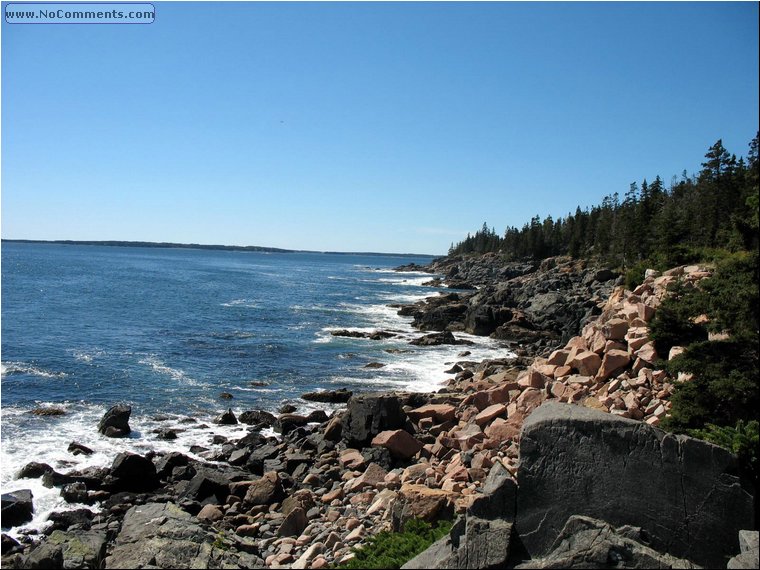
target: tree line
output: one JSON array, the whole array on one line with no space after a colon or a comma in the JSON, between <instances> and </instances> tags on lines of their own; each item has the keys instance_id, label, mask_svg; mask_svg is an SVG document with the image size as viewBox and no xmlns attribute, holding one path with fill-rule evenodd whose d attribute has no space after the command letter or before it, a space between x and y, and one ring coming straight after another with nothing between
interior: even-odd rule
<instances>
[{"instance_id":1,"label":"tree line","mask_svg":"<svg viewBox=\"0 0 760 570\"><path fill-rule=\"evenodd\" d=\"M539 259L559 255L596 258L628 268L644 260L654 261L656 265L671 265L690 261L689 256L707 248L721 248L733 251L758 249L758 135L750 143L746 159L729 153L719 139L707 152L700 173L690 176L684 171L680 178L674 177L667 187L658 175L652 182L632 183L622 198L617 192L604 197L601 204L558 218L535 216L521 228L508 227L502 236L484 223L482 228L450 248L449 255L497 252L508 260Z\"/></svg>"}]
</instances>

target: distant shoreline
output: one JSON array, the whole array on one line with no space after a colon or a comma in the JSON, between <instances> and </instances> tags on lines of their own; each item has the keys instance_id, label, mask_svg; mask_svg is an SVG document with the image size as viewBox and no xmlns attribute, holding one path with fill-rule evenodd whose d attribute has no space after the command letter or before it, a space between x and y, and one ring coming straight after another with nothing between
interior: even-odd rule
<instances>
[{"instance_id":1,"label":"distant shoreline","mask_svg":"<svg viewBox=\"0 0 760 570\"><path fill-rule=\"evenodd\" d=\"M276 253L302 253L348 255L383 256L406 257L423 257L430 258L443 257L440 255L405 253L357 252L298 250L257 246L210 245L206 244L187 244L167 242L126 241L110 240L99 241L83 240L46 240L12 239L2 238L1 243L21 243L44 244L124 247L160 248L173 249L190 249L209 250L255 252Z\"/></svg>"}]
</instances>

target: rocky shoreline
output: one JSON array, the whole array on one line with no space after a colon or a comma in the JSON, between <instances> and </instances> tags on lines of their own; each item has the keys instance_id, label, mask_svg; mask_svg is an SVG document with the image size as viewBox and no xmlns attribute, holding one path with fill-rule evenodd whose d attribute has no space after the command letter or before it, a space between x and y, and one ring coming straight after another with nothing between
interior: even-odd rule
<instances>
[{"instance_id":1,"label":"rocky shoreline","mask_svg":"<svg viewBox=\"0 0 760 570\"><path fill-rule=\"evenodd\" d=\"M409 519L457 519L451 535L409 564L409 568L564 567L647 567L647 562L662 567L725 566L729 557L741 553L757 556L757 535L738 532L754 530L753 496L733 473L734 458L721 449L693 439L666 435L655 427L668 412L674 385L689 378L670 378L658 363L677 354L657 355L648 337L648 324L672 281L679 278L692 287L711 273L706 267L678 267L661 275L651 272L635 291L623 290L621 277L609 269L559 257L536 264L504 264L494 255L473 258L445 258L426 267L408 266L404 269L442 274L453 291L396 308L424 333L419 344L459 343L457 331L508 340L517 358L468 362L466 346L448 373L455 376L435 393L353 394L345 391L308 393L303 399L346 405L330 416L320 411L305 415L252 410L235 417L230 410L216 418L219 423L241 422L250 425L248 436L218 443L222 448L203 462L179 453L116 456L111 467L62 474L43 464L28 464L18 478L39 477L73 504L101 504L98 515L84 508L55 513L43 539L19 542L3 534L3 568L323 568L351 560L352 549L383 529L400 530ZM34 506L31 495L3 496L3 526L26 520ZM111 409L99 426L105 437L128 433L129 409ZM657 485L650 484L653 464L664 466ZM629 553L621 566L611 553ZM717 516L718 504L730 504L732 509ZM272 428L279 437L261 435ZM393 332L377 331L377 339ZM590 559L589 540L596 549Z\"/></svg>"}]
</instances>

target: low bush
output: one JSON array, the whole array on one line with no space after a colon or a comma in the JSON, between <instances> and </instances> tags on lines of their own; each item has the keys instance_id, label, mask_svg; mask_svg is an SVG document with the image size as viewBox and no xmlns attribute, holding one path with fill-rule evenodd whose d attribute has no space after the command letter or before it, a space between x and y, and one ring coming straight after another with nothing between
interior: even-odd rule
<instances>
[{"instance_id":1,"label":"low bush","mask_svg":"<svg viewBox=\"0 0 760 570\"><path fill-rule=\"evenodd\" d=\"M420 520L412 520L406 524L403 532L396 533L384 531L375 536L371 537L363 547L354 550L355 556L352 560L337 567L343 569L397 569L409 560L429 547L432 543L446 535L450 532L452 523L448 521L439 521L435 526Z\"/></svg>"}]
</instances>

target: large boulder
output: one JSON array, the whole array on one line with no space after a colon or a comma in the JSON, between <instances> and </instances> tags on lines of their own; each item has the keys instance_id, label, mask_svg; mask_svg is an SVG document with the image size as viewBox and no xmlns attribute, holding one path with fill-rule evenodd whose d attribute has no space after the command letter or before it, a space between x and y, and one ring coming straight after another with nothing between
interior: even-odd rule
<instances>
[{"instance_id":1,"label":"large boulder","mask_svg":"<svg viewBox=\"0 0 760 570\"><path fill-rule=\"evenodd\" d=\"M548 556L570 516L579 515L600 519L615 527L629 525L641 528L651 548L710 567L724 567L727 558L739 551L737 538L739 529L754 528L753 496L742 487L736 475L736 458L724 449L696 439L670 434L646 424L579 406L547 402L531 414L524 423L521 439L516 529L528 553L534 558Z\"/></svg>"},{"instance_id":2,"label":"large boulder","mask_svg":"<svg viewBox=\"0 0 760 570\"><path fill-rule=\"evenodd\" d=\"M159 485L159 481L155 467L151 460L145 457L131 453L120 453L114 460L109 474L110 486L113 491L120 491L141 492L154 490Z\"/></svg>"},{"instance_id":3,"label":"large boulder","mask_svg":"<svg viewBox=\"0 0 760 570\"><path fill-rule=\"evenodd\" d=\"M400 398L394 395L382 394L369 394L358 396L354 396L348 401L347 411L342 418L342 439L351 447L356 447L360 448L370 443L373 437L385 430L393 430L402 428L406 422L407 416L403 410Z\"/></svg>"},{"instance_id":4,"label":"large boulder","mask_svg":"<svg viewBox=\"0 0 760 570\"><path fill-rule=\"evenodd\" d=\"M2 494L1 501L1 510L2 528L8 528L18 526L33 520L33 496L31 490L26 489L16 491Z\"/></svg>"},{"instance_id":5,"label":"large boulder","mask_svg":"<svg viewBox=\"0 0 760 570\"><path fill-rule=\"evenodd\" d=\"M99 432L109 437L124 437L130 433L131 429L128 423L131 413L131 406L124 404L117 404L109 409L104 415L98 425Z\"/></svg>"}]
</instances>

